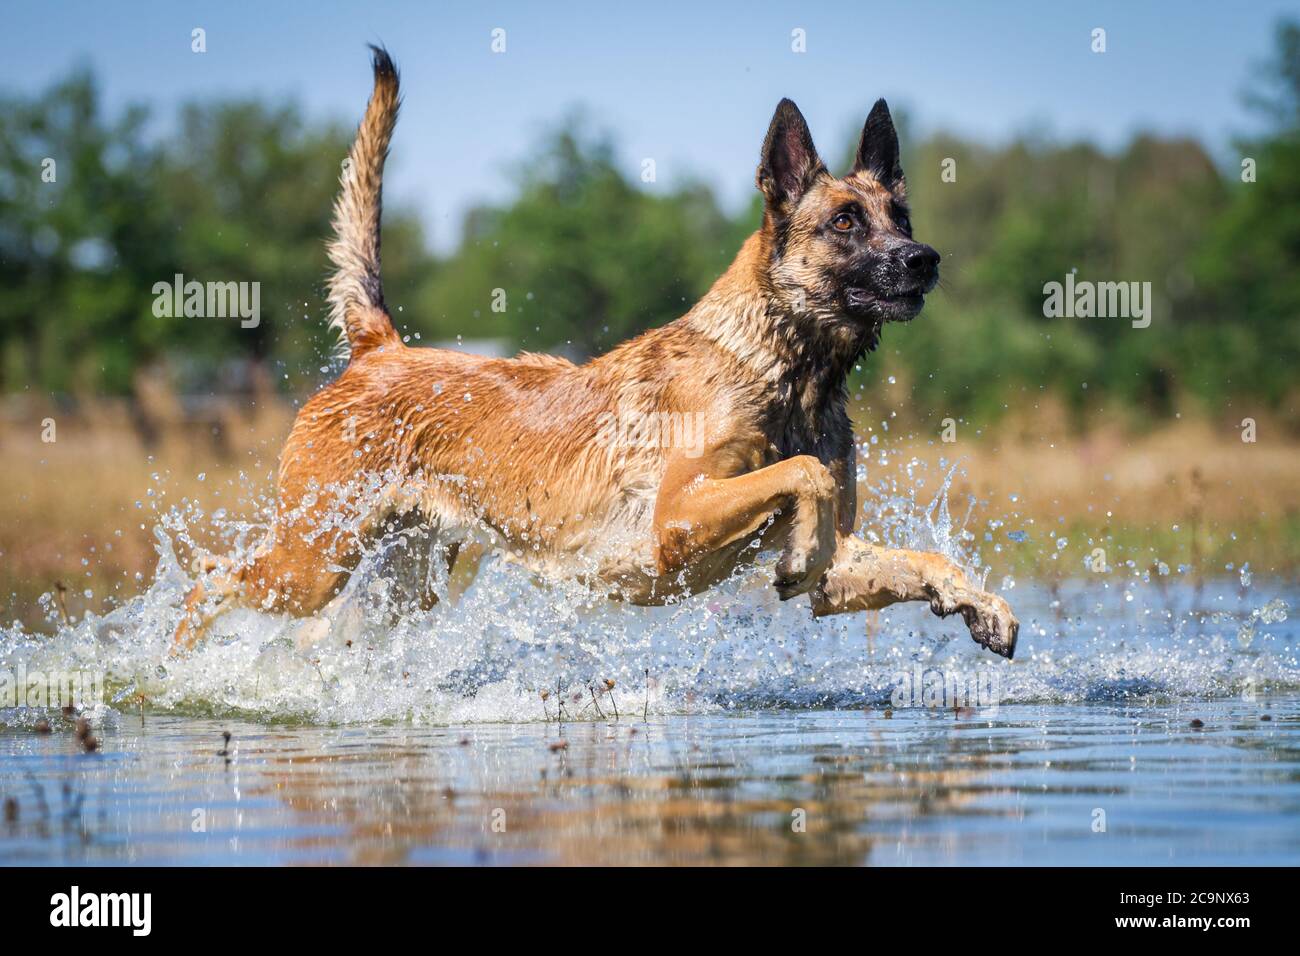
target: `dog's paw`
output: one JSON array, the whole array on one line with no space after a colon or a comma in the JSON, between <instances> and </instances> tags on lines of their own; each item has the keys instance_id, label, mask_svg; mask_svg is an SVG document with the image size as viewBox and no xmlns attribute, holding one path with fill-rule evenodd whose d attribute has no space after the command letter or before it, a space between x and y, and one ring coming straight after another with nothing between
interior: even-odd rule
<instances>
[{"instance_id":1,"label":"dog's paw","mask_svg":"<svg viewBox=\"0 0 1300 956\"><path fill-rule=\"evenodd\" d=\"M958 609L970 631L972 639L981 646L1008 659L1013 659L1018 637L1019 623L1007 602L999 596L983 591L969 602L961 605Z\"/></svg>"},{"instance_id":2,"label":"dog's paw","mask_svg":"<svg viewBox=\"0 0 1300 956\"><path fill-rule=\"evenodd\" d=\"M818 546L811 549L788 548L783 552L775 567L774 586L783 601L811 591L821 580L833 556L833 550Z\"/></svg>"},{"instance_id":3,"label":"dog's paw","mask_svg":"<svg viewBox=\"0 0 1300 956\"><path fill-rule=\"evenodd\" d=\"M776 566L774 585L783 601L808 592L816 586L832 563L837 544L834 522L834 502L835 486L827 468L814 459L808 459L807 478L794 505L794 512L788 538Z\"/></svg>"},{"instance_id":4,"label":"dog's paw","mask_svg":"<svg viewBox=\"0 0 1300 956\"><path fill-rule=\"evenodd\" d=\"M783 572L779 564L773 583L781 600L785 601L797 596L811 589L816 582L809 581L806 575L793 572Z\"/></svg>"}]
</instances>

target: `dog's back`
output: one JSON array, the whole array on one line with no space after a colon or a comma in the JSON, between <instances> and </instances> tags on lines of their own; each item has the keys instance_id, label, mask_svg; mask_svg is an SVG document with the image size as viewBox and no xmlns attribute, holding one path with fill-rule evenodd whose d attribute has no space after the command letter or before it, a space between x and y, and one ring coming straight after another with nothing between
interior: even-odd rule
<instances>
[{"instance_id":1,"label":"dog's back","mask_svg":"<svg viewBox=\"0 0 1300 956\"><path fill-rule=\"evenodd\" d=\"M281 495L301 482L293 477L300 471L320 483L351 491L364 476L381 475L415 497L399 502L404 507L418 507L441 521L467 526L481 522L513 538L523 533L539 548L580 533L584 517L599 519L609 482L620 480L597 440L601 415L612 410L612 397L589 366L578 367L560 358L526 355L511 359L489 358L436 348L406 348L398 343L355 356L343 374L308 401L298 415L281 460Z\"/></svg>"}]
</instances>

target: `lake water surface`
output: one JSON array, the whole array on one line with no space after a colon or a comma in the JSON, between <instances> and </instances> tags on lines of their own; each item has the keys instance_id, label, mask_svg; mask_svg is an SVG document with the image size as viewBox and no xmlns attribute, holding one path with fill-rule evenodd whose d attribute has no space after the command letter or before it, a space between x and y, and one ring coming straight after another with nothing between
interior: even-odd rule
<instances>
[{"instance_id":1,"label":"lake water surface","mask_svg":"<svg viewBox=\"0 0 1300 956\"><path fill-rule=\"evenodd\" d=\"M128 718L103 736L100 753L83 754L68 734L0 733L4 790L17 801L17 817L0 826L0 863L309 864L487 863L714 864L1297 864L1300 856L1300 699L1291 696L1250 704L1235 700L1134 705L1105 703L1004 705L994 718L919 710L789 711L640 718L576 723L440 727L280 727L179 717ZM226 759L222 730L233 734Z\"/></svg>"},{"instance_id":2,"label":"lake water surface","mask_svg":"<svg viewBox=\"0 0 1300 956\"><path fill-rule=\"evenodd\" d=\"M817 623L752 579L674 608L643 610L549 596L529 582L497 583L423 619L338 621L320 643L298 648L293 623L232 613L223 632L190 658L167 657L166 572L147 596L51 635L1 631L0 668L103 670L106 701L85 711L98 747L86 753L72 719L49 707L0 708L0 864L128 863L229 864L457 863L1300 864L1300 688L1294 584L1233 578L1197 586L1178 577L1069 582L1055 589L1023 582L1007 591L1024 623L1017 660L1004 662L971 644L958 620L938 621L920 607Z\"/></svg>"}]
</instances>

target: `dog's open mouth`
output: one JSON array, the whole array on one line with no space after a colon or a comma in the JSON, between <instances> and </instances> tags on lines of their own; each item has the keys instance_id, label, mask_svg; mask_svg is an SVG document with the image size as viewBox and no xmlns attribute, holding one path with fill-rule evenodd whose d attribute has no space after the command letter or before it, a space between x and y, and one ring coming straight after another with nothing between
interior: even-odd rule
<instances>
[{"instance_id":1,"label":"dog's open mouth","mask_svg":"<svg viewBox=\"0 0 1300 956\"><path fill-rule=\"evenodd\" d=\"M850 287L845 292L846 303L850 311L856 314L872 317L880 321L907 321L918 315L924 304L924 294L918 290L896 295L884 295L864 288Z\"/></svg>"}]
</instances>

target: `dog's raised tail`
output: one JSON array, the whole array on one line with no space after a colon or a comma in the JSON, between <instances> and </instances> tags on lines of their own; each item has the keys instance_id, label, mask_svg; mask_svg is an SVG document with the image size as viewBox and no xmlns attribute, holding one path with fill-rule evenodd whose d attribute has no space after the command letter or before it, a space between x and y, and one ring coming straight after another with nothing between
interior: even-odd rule
<instances>
[{"instance_id":1,"label":"dog's raised tail","mask_svg":"<svg viewBox=\"0 0 1300 956\"><path fill-rule=\"evenodd\" d=\"M374 81L371 97L340 177L341 189L333 210L334 237L326 248L334 269L327 283L331 326L339 331L341 348L345 340L351 357L381 346L401 344L384 302L381 275L380 239L383 171L400 104L398 71L385 49L372 46Z\"/></svg>"}]
</instances>

